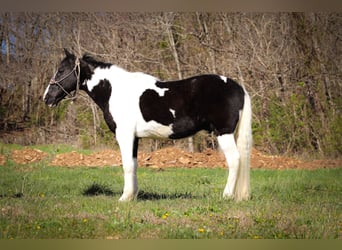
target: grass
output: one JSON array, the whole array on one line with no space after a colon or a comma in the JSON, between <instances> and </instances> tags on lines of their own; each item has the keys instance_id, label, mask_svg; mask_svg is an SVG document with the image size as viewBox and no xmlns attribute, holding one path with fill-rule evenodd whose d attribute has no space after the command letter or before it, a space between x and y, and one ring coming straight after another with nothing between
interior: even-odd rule
<instances>
[{"instance_id":1,"label":"grass","mask_svg":"<svg viewBox=\"0 0 342 250\"><path fill-rule=\"evenodd\" d=\"M296 170L251 170L252 200L238 203L225 200L221 197L228 173L222 169L166 169L161 171L139 167L138 174L140 192L138 200L130 203L118 203L123 185L122 171L120 167L78 168L51 167L44 161L27 165L18 165L9 160L4 166L0 166L0 239L72 238L143 239L147 238L170 239L247 239L341 239L342 218L341 213L342 169ZM40 147L51 155L56 154L56 148L48 148ZM7 154L10 150L2 145L2 152Z\"/></svg>"}]
</instances>

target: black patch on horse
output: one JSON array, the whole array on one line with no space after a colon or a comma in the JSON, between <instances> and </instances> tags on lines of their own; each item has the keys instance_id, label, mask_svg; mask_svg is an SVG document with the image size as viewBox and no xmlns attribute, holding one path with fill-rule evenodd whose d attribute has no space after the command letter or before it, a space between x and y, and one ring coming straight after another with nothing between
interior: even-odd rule
<instances>
[{"instance_id":1,"label":"black patch on horse","mask_svg":"<svg viewBox=\"0 0 342 250\"><path fill-rule=\"evenodd\" d=\"M167 126L173 123L174 119L173 115L170 111L170 104L168 103L166 98L159 96L159 95L156 91L151 89L146 89L148 90L144 91L140 98L140 102L139 103L140 107L143 117L147 122L153 120L159 123Z\"/></svg>"},{"instance_id":2,"label":"black patch on horse","mask_svg":"<svg viewBox=\"0 0 342 250\"><path fill-rule=\"evenodd\" d=\"M244 103L244 91L242 87L234 81L228 78L226 82L219 75L201 75L182 80L166 82L156 82L156 86L160 88L166 88L164 96L160 96L156 91L149 89L144 92L140 98L140 108L144 119L147 121L153 120L164 125L168 125L172 124L173 134L168 137L176 139L192 135L201 130L214 131L215 135L220 135L234 132L239 119L239 111L242 110ZM175 110L175 117L171 114L170 109Z\"/></svg>"},{"instance_id":3,"label":"black patch on horse","mask_svg":"<svg viewBox=\"0 0 342 250\"><path fill-rule=\"evenodd\" d=\"M101 109L103 112L104 118L108 126L112 132L115 132L116 128L116 123L115 123L111 114L109 110L109 99L111 95L112 89L110 82L106 79L102 80L101 79L97 85L93 87L92 92L87 89L85 90L89 95Z\"/></svg>"},{"instance_id":4,"label":"black patch on horse","mask_svg":"<svg viewBox=\"0 0 342 250\"><path fill-rule=\"evenodd\" d=\"M104 110L105 108L108 104L112 89L111 86L110 82L106 79L102 80L100 80L98 84L94 86L90 93L88 90L90 96L93 98L101 109Z\"/></svg>"}]
</instances>

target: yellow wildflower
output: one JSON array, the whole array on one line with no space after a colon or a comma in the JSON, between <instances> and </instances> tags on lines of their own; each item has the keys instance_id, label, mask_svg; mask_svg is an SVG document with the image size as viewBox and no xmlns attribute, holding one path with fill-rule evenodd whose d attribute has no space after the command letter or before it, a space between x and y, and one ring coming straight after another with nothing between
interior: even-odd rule
<instances>
[{"instance_id":1,"label":"yellow wildflower","mask_svg":"<svg viewBox=\"0 0 342 250\"><path fill-rule=\"evenodd\" d=\"M166 218L170 215L169 214L167 211L166 213L162 215L162 219L168 219Z\"/></svg>"}]
</instances>

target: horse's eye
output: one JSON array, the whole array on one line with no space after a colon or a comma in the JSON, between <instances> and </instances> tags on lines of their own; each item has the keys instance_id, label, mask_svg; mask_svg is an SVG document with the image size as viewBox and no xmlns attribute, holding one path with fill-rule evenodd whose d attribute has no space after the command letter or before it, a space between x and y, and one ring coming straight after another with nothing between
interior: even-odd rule
<instances>
[{"instance_id":1,"label":"horse's eye","mask_svg":"<svg viewBox=\"0 0 342 250\"><path fill-rule=\"evenodd\" d=\"M58 73L60 73L60 74L64 72L64 69L60 69L59 68Z\"/></svg>"}]
</instances>

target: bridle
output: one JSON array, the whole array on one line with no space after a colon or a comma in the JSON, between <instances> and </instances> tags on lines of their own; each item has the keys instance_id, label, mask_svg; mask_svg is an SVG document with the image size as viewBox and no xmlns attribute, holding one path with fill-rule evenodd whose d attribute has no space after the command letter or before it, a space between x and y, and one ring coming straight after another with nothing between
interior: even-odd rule
<instances>
[{"instance_id":1,"label":"bridle","mask_svg":"<svg viewBox=\"0 0 342 250\"><path fill-rule=\"evenodd\" d=\"M64 76L60 80L56 81L55 78L57 74L57 71L51 79L49 83L49 85L53 85L55 84L60 88L61 88L63 92L67 94L68 97L66 99L72 100L76 98L76 95L79 89L80 79L80 62L79 58L76 58L74 68L69 73ZM62 85L60 83L71 75L73 75L71 74L75 73L77 80L76 84L76 88L74 94L72 94L66 91Z\"/></svg>"}]
</instances>

